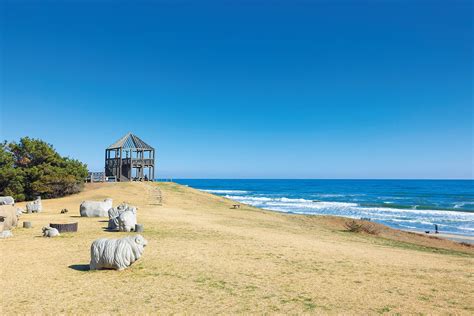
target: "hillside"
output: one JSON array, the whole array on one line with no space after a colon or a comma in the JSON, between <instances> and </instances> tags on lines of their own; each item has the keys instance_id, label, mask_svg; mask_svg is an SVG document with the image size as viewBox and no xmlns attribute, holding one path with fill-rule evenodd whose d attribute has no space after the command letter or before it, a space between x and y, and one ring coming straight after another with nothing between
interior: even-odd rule
<instances>
[{"instance_id":1,"label":"hillside","mask_svg":"<svg viewBox=\"0 0 474 316\"><path fill-rule=\"evenodd\" d=\"M20 219L33 222L34 229L17 228L13 231L14 237L0 241L2 292L1 314L32 313L168 313L176 312L211 313L377 313L474 314L474 248L448 241L397 231L380 226L380 236L349 233L344 230L345 219L330 217L316 217L282 214L244 206L239 209L231 209L232 201L173 183L108 183L87 185L84 192L64 198L43 201L44 212L37 214L26 214ZM138 206L138 221L146 226L144 236L149 242L142 259L124 271L88 271L90 242L100 237L119 237L128 233L106 232L107 218L79 218L79 203L87 199L101 199L112 196L115 205L125 201ZM52 239L41 238L41 227L51 222L64 222L79 221L79 232ZM158 200L156 186L161 189L162 203ZM62 208L68 208L69 214L59 214Z\"/></svg>"}]
</instances>

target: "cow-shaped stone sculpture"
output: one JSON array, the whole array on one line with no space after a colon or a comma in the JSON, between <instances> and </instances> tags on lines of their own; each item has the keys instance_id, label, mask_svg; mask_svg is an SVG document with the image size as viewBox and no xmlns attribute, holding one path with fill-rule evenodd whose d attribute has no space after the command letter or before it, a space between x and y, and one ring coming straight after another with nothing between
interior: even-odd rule
<instances>
[{"instance_id":1,"label":"cow-shaped stone sculpture","mask_svg":"<svg viewBox=\"0 0 474 316\"><path fill-rule=\"evenodd\" d=\"M111 269L122 270L128 267L142 256L144 249L148 242L140 235L136 235L134 236L130 236L119 239L108 239L104 238L95 240L91 246L91 253L90 270L96 270L106 268Z\"/></svg>"},{"instance_id":2,"label":"cow-shaped stone sculpture","mask_svg":"<svg viewBox=\"0 0 474 316\"><path fill-rule=\"evenodd\" d=\"M43 237L53 237L60 236L60 235L59 231L55 228L49 227L50 226L46 226L42 228L43 233Z\"/></svg>"},{"instance_id":3,"label":"cow-shaped stone sculpture","mask_svg":"<svg viewBox=\"0 0 474 316\"><path fill-rule=\"evenodd\" d=\"M14 205L15 203L14 198L10 196L0 196L0 205Z\"/></svg>"},{"instance_id":4,"label":"cow-shaped stone sculpture","mask_svg":"<svg viewBox=\"0 0 474 316\"><path fill-rule=\"evenodd\" d=\"M80 215L83 217L106 217L108 216L108 212L112 207L113 200L110 198L108 198L103 201L83 201L80 206Z\"/></svg>"}]
</instances>

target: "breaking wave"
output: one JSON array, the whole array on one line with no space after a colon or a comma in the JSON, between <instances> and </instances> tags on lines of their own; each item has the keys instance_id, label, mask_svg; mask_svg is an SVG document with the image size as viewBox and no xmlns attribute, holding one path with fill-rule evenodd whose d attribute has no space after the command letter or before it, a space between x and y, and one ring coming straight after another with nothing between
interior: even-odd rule
<instances>
[{"instance_id":1,"label":"breaking wave","mask_svg":"<svg viewBox=\"0 0 474 316\"><path fill-rule=\"evenodd\" d=\"M249 191L239 190L218 190L211 189L207 190L200 190L202 191L210 193L223 194L245 194L250 193Z\"/></svg>"},{"instance_id":2,"label":"breaking wave","mask_svg":"<svg viewBox=\"0 0 474 316\"><path fill-rule=\"evenodd\" d=\"M390 204L363 203L328 201L311 200L300 198L253 196L226 194L225 197L231 199L247 204L264 209L282 212L299 214L320 215L330 215L347 217L352 218L370 218L375 221L383 223L396 228L425 230L432 229L435 223L442 229L455 233L472 235L474 228L474 213L439 209L429 209L426 207L419 207L396 205L392 208Z\"/></svg>"}]
</instances>

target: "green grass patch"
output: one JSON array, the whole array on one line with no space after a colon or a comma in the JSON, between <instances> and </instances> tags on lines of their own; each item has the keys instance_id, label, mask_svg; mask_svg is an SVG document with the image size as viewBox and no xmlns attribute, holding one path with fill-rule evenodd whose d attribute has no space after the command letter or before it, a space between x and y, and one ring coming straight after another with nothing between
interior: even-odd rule
<instances>
[{"instance_id":1,"label":"green grass patch","mask_svg":"<svg viewBox=\"0 0 474 316\"><path fill-rule=\"evenodd\" d=\"M382 237L372 238L375 244L386 246L411 250L447 255L457 256L461 257L474 258L474 254L464 252L460 251L440 248L420 245L415 244L407 242L397 241Z\"/></svg>"},{"instance_id":2,"label":"green grass patch","mask_svg":"<svg viewBox=\"0 0 474 316\"><path fill-rule=\"evenodd\" d=\"M333 232L346 237L350 237L352 241L359 242L369 243L377 245L397 248L438 254L455 256L469 258L474 258L474 254L466 252L455 250L434 247L428 246L420 245L413 243L395 240L384 237L378 236L374 236L363 234L356 234L349 232L345 230L333 230Z\"/></svg>"}]
</instances>

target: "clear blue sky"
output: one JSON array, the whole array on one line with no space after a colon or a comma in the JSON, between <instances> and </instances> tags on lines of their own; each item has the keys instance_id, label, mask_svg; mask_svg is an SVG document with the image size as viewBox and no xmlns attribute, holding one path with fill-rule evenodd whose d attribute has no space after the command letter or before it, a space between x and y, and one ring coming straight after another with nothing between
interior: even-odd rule
<instances>
[{"instance_id":1,"label":"clear blue sky","mask_svg":"<svg viewBox=\"0 0 474 316\"><path fill-rule=\"evenodd\" d=\"M158 177L262 178L473 178L473 1L230 1L173 1L102 1L42 1L1 1L1 139L17 140L22 136L41 138L53 144L61 154L84 160L92 170L103 170L104 149L130 130L158 149Z\"/></svg>"}]
</instances>

